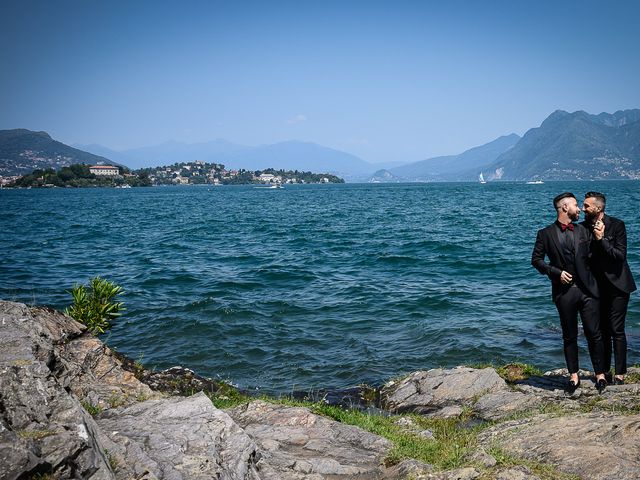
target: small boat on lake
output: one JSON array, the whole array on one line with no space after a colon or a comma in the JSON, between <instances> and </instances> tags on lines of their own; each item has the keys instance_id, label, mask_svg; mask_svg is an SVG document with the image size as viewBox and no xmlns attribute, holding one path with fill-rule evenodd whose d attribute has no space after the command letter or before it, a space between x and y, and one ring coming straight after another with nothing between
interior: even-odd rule
<instances>
[{"instance_id":1,"label":"small boat on lake","mask_svg":"<svg viewBox=\"0 0 640 480\"><path fill-rule=\"evenodd\" d=\"M485 184L486 182L486 181L483 176L483 174L484 173L480 172L479 177L479 181L481 184Z\"/></svg>"},{"instance_id":2,"label":"small boat on lake","mask_svg":"<svg viewBox=\"0 0 640 480\"><path fill-rule=\"evenodd\" d=\"M533 181L528 181L525 183L530 184L541 184L545 183L541 180L531 180Z\"/></svg>"}]
</instances>

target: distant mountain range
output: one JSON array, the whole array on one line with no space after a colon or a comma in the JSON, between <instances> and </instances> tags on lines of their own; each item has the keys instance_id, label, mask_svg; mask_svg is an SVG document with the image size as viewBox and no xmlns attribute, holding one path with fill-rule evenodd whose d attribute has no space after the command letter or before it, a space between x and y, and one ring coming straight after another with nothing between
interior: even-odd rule
<instances>
[{"instance_id":1,"label":"distant mountain range","mask_svg":"<svg viewBox=\"0 0 640 480\"><path fill-rule=\"evenodd\" d=\"M559 110L551 114L539 127L529 130L516 145L501 155L485 169L486 180L536 180L617 179L640 179L640 108L615 112L614 114L602 113L598 115L591 115L583 111L578 111L571 113Z\"/></svg>"},{"instance_id":2,"label":"distant mountain range","mask_svg":"<svg viewBox=\"0 0 640 480\"><path fill-rule=\"evenodd\" d=\"M502 154L514 146L521 138L515 134L511 134L506 136L502 136L495 140L484 145L472 148L458 155L436 157L385 170L391 175L381 174L393 179L391 181L434 181L457 180L459 172L471 169L476 169L481 166L491 164ZM376 171L375 178L379 180L381 173Z\"/></svg>"},{"instance_id":3,"label":"distant mountain range","mask_svg":"<svg viewBox=\"0 0 640 480\"><path fill-rule=\"evenodd\" d=\"M30 173L34 170L50 168L58 169L73 164L82 163L96 165L114 164L114 162L104 157L95 155L69 146L54 140L45 132L37 132L24 129L15 129L13 130L0 130L0 175L4 176L19 175Z\"/></svg>"},{"instance_id":4,"label":"distant mountain range","mask_svg":"<svg viewBox=\"0 0 640 480\"><path fill-rule=\"evenodd\" d=\"M346 177L374 172L376 167L354 155L309 142L290 141L252 147L235 144L221 139L208 142L192 144L177 142L168 142L155 146L127 150L118 152L99 145L76 145L78 148L115 159L132 168L138 168L172 164L178 162L201 160L207 162L224 164L227 168L253 170L263 170L269 168L332 173Z\"/></svg>"},{"instance_id":5,"label":"distant mountain range","mask_svg":"<svg viewBox=\"0 0 640 480\"><path fill-rule=\"evenodd\" d=\"M54 140L46 133L21 129L0 131L0 176L28 173L37 168L58 168L74 163L125 165L133 169L199 160L222 164L231 169L263 170L269 168L330 173L351 181L398 182L443 181L475 181L481 171L487 181L510 180L640 179L640 108L596 115L580 111L570 113L559 110L551 114L539 127L531 129L521 138L515 134L506 135L456 155L436 157L412 163L371 164L352 154L308 142L291 141L259 146L245 146L222 140L192 144L169 142L156 146L117 151L98 145L77 145L73 148Z\"/></svg>"}]
</instances>

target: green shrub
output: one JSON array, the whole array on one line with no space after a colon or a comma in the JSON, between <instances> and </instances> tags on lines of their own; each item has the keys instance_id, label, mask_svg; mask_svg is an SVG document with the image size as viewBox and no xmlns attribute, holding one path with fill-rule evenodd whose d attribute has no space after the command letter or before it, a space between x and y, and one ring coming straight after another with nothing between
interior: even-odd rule
<instances>
[{"instance_id":1,"label":"green shrub","mask_svg":"<svg viewBox=\"0 0 640 480\"><path fill-rule=\"evenodd\" d=\"M70 291L73 300L73 304L66 309L65 313L86 326L94 334L99 334L103 333L111 327L114 320L121 315L120 311L125 309L123 307L123 302L116 302L115 297L123 292L122 288L114 283L99 277L95 277L89 281L89 287L82 285L75 285Z\"/></svg>"}]
</instances>

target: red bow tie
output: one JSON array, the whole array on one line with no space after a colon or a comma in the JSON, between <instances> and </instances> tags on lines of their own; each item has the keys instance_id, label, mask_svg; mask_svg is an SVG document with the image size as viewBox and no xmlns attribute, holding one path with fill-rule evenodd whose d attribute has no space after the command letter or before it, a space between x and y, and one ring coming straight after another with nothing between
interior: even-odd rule
<instances>
[{"instance_id":1,"label":"red bow tie","mask_svg":"<svg viewBox=\"0 0 640 480\"><path fill-rule=\"evenodd\" d=\"M567 230L573 231L574 229L574 224L572 223L568 223L570 224L560 224L560 225L562 232L565 232Z\"/></svg>"}]
</instances>

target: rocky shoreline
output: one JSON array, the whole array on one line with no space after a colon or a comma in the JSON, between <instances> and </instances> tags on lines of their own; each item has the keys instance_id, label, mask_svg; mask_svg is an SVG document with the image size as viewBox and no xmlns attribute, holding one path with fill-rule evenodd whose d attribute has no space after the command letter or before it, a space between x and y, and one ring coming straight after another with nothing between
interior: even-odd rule
<instances>
[{"instance_id":1,"label":"rocky shoreline","mask_svg":"<svg viewBox=\"0 0 640 480\"><path fill-rule=\"evenodd\" d=\"M54 310L0 300L0 479L86 478L91 479L444 479L540 479L545 478L640 479L640 383L611 386L598 395L589 372L582 372L582 387L570 395L564 391L565 373L563 369L534 375L515 364L505 369L463 367L418 371L377 388L362 386L342 391L323 391L297 395L318 405L334 405L352 410L328 406L331 411L294 401L251 398L223 383L201 377L181 366L155 373L111 350L71 318ZM466 434L465 445L451 444L453 461L437 464L436 448L451 435ZM360 427L350 424L350 412L357 410L363 422ZM630 369L630 381L640 378L640 369ZM385 434L380 426L383 420L392 434Z\"/></svg>"}]
</instances>

